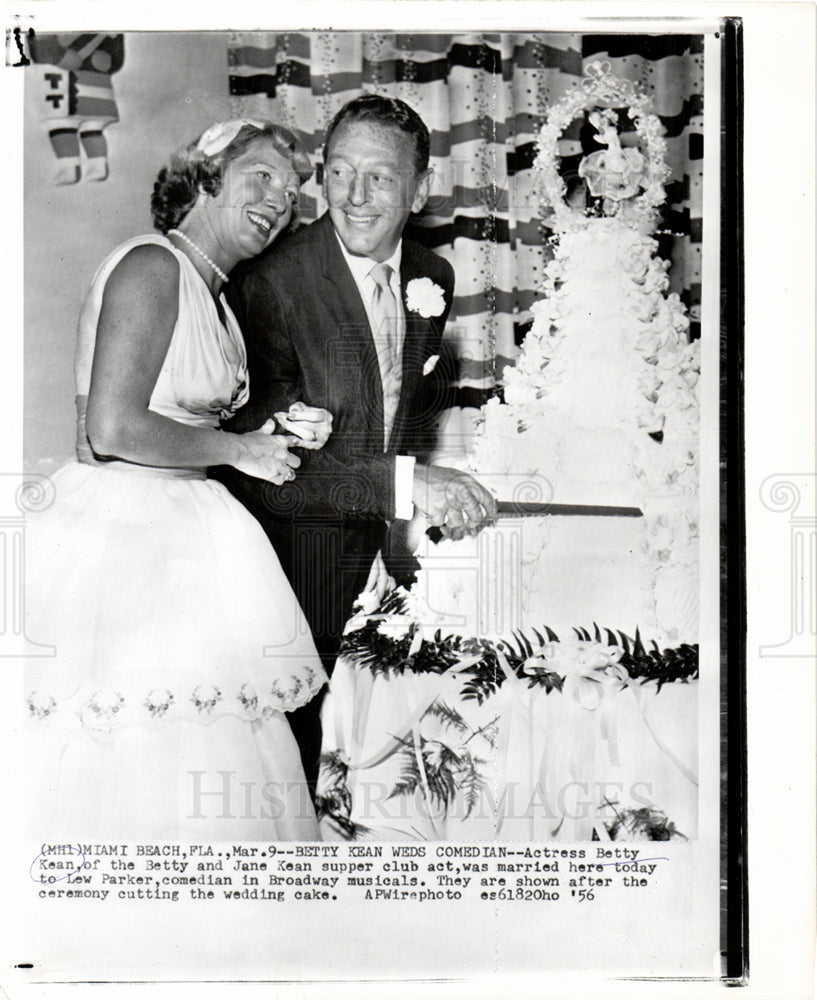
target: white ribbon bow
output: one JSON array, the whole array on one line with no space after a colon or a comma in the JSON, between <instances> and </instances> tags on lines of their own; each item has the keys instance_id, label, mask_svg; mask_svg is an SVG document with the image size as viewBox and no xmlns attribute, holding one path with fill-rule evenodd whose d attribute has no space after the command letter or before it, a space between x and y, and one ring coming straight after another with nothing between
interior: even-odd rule
<instances>
[{"instance_id":1,"label":"white ribbon bow","mask_svg":"<svg viewBox=\"0 0 817 1000\"><path fill-rule=\"evenodd\" d=\"M196 147L198 151L209 157L213 157L225 149L235 138L244 126L251 126L259 130L265 128L267 123L258 119L248 118L242 118L229 121L216 123L209 127L201 136Z\"/></svg>"}]
</instances>

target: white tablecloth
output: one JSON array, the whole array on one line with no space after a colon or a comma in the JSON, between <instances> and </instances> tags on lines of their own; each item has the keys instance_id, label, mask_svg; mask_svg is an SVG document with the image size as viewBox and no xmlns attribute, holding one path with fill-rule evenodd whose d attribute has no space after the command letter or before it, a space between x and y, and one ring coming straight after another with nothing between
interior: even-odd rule
<instances>
[{"instance_id":1,"label":"white tablecloth","mask_svg":"<svg viewBox=\"0 0 817 1000\"><path fill-rule=\"evenodd\" d=\"M319 790L326 813L321 822L323 839L523 840L660 839L674 833L692 839L697 833L697 682L645 683L605 675L598 682L578 674L567 676L561 692L511 675L483 701L462 696L466 676L456 665L445 674L377 671L340 657L323 708L324 759Z\"/></svg>"}]
</instances>

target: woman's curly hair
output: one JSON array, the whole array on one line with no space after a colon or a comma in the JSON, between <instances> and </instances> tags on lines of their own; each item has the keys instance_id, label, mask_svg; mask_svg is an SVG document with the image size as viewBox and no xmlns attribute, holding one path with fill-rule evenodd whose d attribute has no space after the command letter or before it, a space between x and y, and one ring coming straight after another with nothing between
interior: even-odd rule
<instances>
[{"instance_id":1,"label":"woman's curly hair","mask_svg":"<svg viewBox=\"0 0 817 1000\"><path fill-rule=\"evenodd\" d=\"M178 226L192 208L201 192L216 197L221 191L224 171L228 164L240 156L253 140L261 138L269 139L277 150L290 161L293 170L297 172L302 183L309 179L313 172L308 155L301 141L287 128L267 121L262 127L247 123L242 126L232 141L214 156L206 156L198 147L199 139L171 155L169 163L160 170L153 188L151 207L154 227L163 234ZM288 228L297 225L297 209L296 205Z\"/></svg>"}]
</instances>

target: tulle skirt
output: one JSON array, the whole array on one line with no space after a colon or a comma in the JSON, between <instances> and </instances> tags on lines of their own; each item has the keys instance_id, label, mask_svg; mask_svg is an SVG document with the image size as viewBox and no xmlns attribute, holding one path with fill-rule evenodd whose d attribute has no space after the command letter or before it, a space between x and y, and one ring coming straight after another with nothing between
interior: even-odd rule
<instances>
[{"instance_id":1,"label":"tulle skirt","mask_svg":"<svg viewBox=\"0 0 817 1000\"><path fill-rule=\"evenodd\" d=\"M309 700L326 681L304 616L264 532L244 507L217 482L148 470L71 464L55 476L56 500L48 510L30 518L26 536L26 631L30 640L55 646L55 656L29 660L25 673L27 771L31 792L28 812L32 834L50 838L85 837L139 839L317 839L317 825L286 713Z\"/></svg>"}]
</instances>

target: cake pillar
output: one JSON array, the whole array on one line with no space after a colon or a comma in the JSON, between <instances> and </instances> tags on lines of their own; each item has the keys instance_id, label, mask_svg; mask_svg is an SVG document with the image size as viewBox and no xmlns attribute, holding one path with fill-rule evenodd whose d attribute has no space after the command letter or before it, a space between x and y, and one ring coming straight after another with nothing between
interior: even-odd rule
<instances>
[{"instance_id":1,"label":"cake pillar","mask_svg":"<svg viewBox=\"0 0 817 1000\"><path fill-rule=\"evenodd\" d=\"M789 553L790 602L789 637L784 642L760 647L760 655L771 657L811 657L815 655L815 641L817 637L817 518L815 510L816 476L806 473L769 476L762 484L760 492L761 502L771 511L790 512Z\"/></svg>"}]
</instances>

